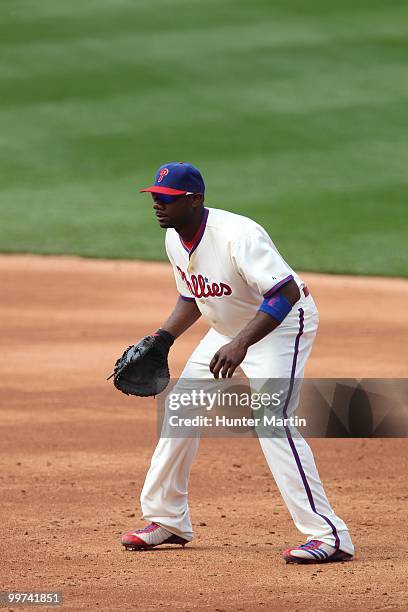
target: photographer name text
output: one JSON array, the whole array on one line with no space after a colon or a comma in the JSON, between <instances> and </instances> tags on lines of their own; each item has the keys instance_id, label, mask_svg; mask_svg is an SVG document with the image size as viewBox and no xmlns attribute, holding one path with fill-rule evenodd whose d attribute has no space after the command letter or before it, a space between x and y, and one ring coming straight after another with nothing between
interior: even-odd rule
<instances>
[{"instance_id":1,"label":"photographer name text","mask_svg":"<svg viewBox=\"0 0 408 612\"><path fill-rule=\"evenodd\" d=\"M268 426L279 427L306 427L306 419L295 416L285 418L277 417L274 415L269 416L265 415L262 418L258 417L228 417L224 415L218 415L214 417L199 415L192 417L181 417L177 415L171 415L168 420L170 427L249 427L264 427Z\"/></svg>"}]
</instances>

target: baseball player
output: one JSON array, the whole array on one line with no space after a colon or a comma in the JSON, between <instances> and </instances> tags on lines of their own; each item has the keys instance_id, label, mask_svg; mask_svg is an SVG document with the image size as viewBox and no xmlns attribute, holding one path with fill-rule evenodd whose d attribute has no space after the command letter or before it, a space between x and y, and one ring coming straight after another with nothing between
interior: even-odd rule
<instances>
[{"instance_id":1,"label":"baseball player","mask_svg":"<svg viewBox=\"0 0 408 612\"><path fill-rule=\"evenodd\" d=\"M286 379L290 381L283 414L288 417L296 408L298 397L293 382L302 378L318 327L318 313L314 302L304 282L286 263L263 228L251 219L225 211L204 206L205 185L199 170L189 163L173 162L161 166L157 172L154 185L140 191L151 193L154 211L160 226L166 230L166 248L180 296L172 313L156 333L162 343L167 343L167 351L173 342L202 316L211 327L187 361L178 385L189 379L230 378L239 365L251 383L267 379ZM283 437L259 437L264 455L294 522L299 531L306 536L306 543L284 551L283 556L287 563L314 563L349 560L355 552L347 526L333 511L323 489L310 447L301 436L293 436L288 426ZM160 437L141 494L142 517L150 523L146 528L128 532L121 537L125 548L144 549L171 543L184 545L193 539L187 496L189 473L199 445L198 436L178 438Z\"/></svg>"}]
</instances>

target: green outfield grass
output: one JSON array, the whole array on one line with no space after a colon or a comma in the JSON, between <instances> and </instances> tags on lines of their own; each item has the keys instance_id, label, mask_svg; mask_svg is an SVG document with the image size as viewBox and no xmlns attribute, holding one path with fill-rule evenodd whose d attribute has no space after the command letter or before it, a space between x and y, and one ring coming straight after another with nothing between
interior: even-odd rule
<instances>
[{"instance_id":1,"label":"green outfield grass","mask_svg":"<svg viewBox=\"0 0 408 612\"><path fill-rule=\"evenodd\" d=\"M1 0L0 13L0 252L69 253L98 257L164 259L163 234L152 216L149 196L137 193L139 188L151 182L156 166L171 160L191 161L200 167L207 181L207 205L244 213L263 224L291 265L303 270L408 276L407 234L408 216L408 2L404 1L353 0L136 0Z\"/></svg>"}]
</instances>

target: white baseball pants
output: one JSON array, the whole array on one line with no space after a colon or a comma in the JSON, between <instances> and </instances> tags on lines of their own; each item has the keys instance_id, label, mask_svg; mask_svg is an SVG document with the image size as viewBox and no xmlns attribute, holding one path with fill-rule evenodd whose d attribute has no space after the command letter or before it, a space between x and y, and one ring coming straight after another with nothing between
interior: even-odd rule
<instances>
[{"instance_id":1,"label":"white baseball pants","mask_svg":"<svg viewBox=\"0 0 408 612\"><path fill-rule=\"evenodd\" d=\"M296 526L300 532L307 536L307 540L317 539L351 554L355 553L347 526L333 511L326 496L308 443L301 437L293 437L289 434L285 437L260 437L259 441L269 467ZM144 519L155 522L187 540L194 539L188 504L188 483L190 472L199 444L199 437L186 438L160 438L154 453L141 495L141 505ZM248 379L256 383L256 379L277 378L302 378L318 327L318 313L311 295L298 301L282 324L262 340L250 347L241 367ZM177 385L182 385L182 379L212 379L209 364L216 351L232 339L211 329L196 348L188 361ZM292 399L288 415L293 414L298 402L298 397Z\"/></svg>"}]
</instances>

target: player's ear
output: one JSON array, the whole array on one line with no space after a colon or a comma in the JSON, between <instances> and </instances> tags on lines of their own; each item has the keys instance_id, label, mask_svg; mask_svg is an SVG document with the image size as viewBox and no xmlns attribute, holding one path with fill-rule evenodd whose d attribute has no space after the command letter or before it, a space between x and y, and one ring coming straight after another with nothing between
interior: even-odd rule
<instances>
[{"instance_id":1,"label":"player's ear","mask_svg":"<svg viewBox=\"0 0 408 612\"><path fill-rule=\"evenodd\" d=\"M199 193L192 195L192 205L194 208L202 206L204 202L204 195L200 193Z\"/></svg>"}]
</instances>

